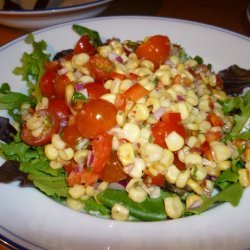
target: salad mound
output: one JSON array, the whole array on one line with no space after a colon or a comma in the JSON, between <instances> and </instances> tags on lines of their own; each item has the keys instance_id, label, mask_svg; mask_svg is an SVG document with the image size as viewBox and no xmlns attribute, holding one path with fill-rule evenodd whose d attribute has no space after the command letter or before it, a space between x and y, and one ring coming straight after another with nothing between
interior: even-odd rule
<instances>
[{"instance_id":1,"label":"salad mound","mask_svg":"<svg viewBox=\"0 0 250 250\"><path fill-rule=\"evenodd\" d=\"M117 220L144 221L156 221L179 218L201 213L214 206L223 202L229 202L234 206L238 206L244 188L250 186L250 90L239 96L230 96L226 94L222 78L212 70L212 64L205 64L200 56L191 57L185 51L182 46L172 43L168 36L160 34L149 36L140 41L122 41L117 38L110 38L103 42L98 32L79 25L73 25L72 29L81 36L73 48L58 52L53 59L46 51L47 46L45 41L36 41L31 33L24 40L34 48L30 54L25 52L21 60L22 65L14 69L14 74L21 75L23 80L27 82L28 94L12 92L8 83L3 83L0 88L0 110L7 110L14 122L12 126L7 118L1 117L0 154L6 161L0 169L0 182L8 182L21 179L21 185L32 185L48 196L76 210Z\"/></svg>"}]
</instances>

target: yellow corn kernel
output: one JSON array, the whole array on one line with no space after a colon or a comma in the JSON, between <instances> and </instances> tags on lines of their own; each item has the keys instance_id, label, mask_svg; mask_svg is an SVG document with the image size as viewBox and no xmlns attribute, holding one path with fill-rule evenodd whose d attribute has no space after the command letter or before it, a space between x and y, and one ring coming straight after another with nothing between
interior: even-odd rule
<instances>
[{"instance_id":1,"label":"yellow corn kernel","mask_svg":"<svg viewBox=\"0 0 250 250\"><path fill-rule=\"evenodd\" d=\"M97 188L98 191L102 191L106 190L109 184L108 182L104 181L100 183Z\"/></svg>"},{"instance_id":2,"label":"yellow corn kernel","mask_svg":"<svg viewBox=\"0 0 250 250\"><path fill-rule=\"evenodd\" d=\"M231 161L227 160L223 161L222 161L217 164L218 168L220 171L224 171L230 168L231 166Z\"/></svg>"},{"instance_id":3,"label":"yellow corn kernel","mask_svg":"<svg viewBox=\"0 0 250 250\"><path fill-rule=\"evenodd\" d=\"M201 195L203 192L203 190L199 184L195 181L191 179L190 178L187 182L187 186L190 187L193 191L199 195Z\"/></svg>"},{"instance_id":4,"label":"yellow corn kernel","mask_svg":"<svg viewBox=\"0 0 250 250\"><path fill-rule=\"evenodd\" d=\"M88 150L79 150L75 152L74 157L73 157L76 162L82 164L86 161L88 154Z\"/></svg>"},{"instance_id":5,"label":"yellow corn kernel","mask_svg":"<svg viewBox=\"0 0 250 250\"><path fill-rule=\"evenodd\" d=\"M114 79L114 82L113 80L112 84L110 88L110 92L113 94L118 94L120 91L121 80L119 79Z\"/></svg>"},{"instance_id":6,"label":"yellow corn kernel","mask_svg":"<svg viewBox=\"0 0 250 250\"><path fill-rule=\"evenodd\" d=\"M129 215L129 210L127 208L120 204L116 204L112 207L111 211L111 215L114 220L122 221L126 221L128 219Z\"/></svg>"},{"instance_id":7,"label":"yellow corn kernel","mask_svg":"<svg viewBox=\"0 0 250 250\"><path fill-rule=\"evenodd\" d=\"M141 128L140 132L140 136L139 141L140 145L142 145L146 143L150 142L151 138L151 130L149 128L145 127L144 127L142 128Z\"/></svg>"},{"instance_id":8,"label":"yellow corn kernel","mask_svg":"<svg viewBox=\"0 0 250 250\"><path fill-rule=\"evenodd\" d=\"M162 158L163 150L161 147L156 144L150 143L144 143L146 144L142 145L140 150L141 156L145 161L146 163L150 163L158 161Z\"/></svg>"},{"instance_id":9,"label":"yellow corn kernel","mask_svg":"<svg viewBox=\"0 0 250 250\"><path fill-rule=\"evenodd\" d=\"M140 77L142 78L138 80L139 85L140 84L149 91L152 91L155 87L155 85L151 80L149 76L142 76L144 77Z\"/></svg>"},{"instance_id":10,"label":"yellow corn kernel","mask_svg":"<svg viewBox=\"0 0 250 250\"><path fill-rule=\"evenodd\" d=\"M138 203L144 202L147 197L147 194L145 190L140 186L134 186L136 187L132 187L129 191L128 194L129 198Z\"/></svg>"},{"instance_id":11,"label":"yellow corn kernel","mask_svg":"<svg viewBox=\"0 0 250 250\"><path fill-rule=\"evenodd\" d=\"M43 124L43 120L45 120L41 117L37 117L36 115L34 115L29 119L27 120L26 125L29 130L34 130L40 128Z\"/></svg>"},{"instance_id":12,"label":"yellow corn kernel","mask_svg":"<svg viewBox=\"0 0 250 250\"><path fill-rule=\"evenodd\" d=\"M165 177L168 182L172 184L175 184L176 181L179 174L180 174L180 170L173 164L172 165L168 167L166 172Z\"/></svg>"},{"instance_id":13,"label":"yellow corn kernel","mask_svg":"<svg viewBox=\"0 0 250 250\"><path fill-rule=\"evenodd\" d=\"M135 178L141 178L143 175L143 170L144 170L146 166L145 162L142 158L136 157L133 166L132 164L124 167L124 169L123 169L125 173L127 173L130 177Z\"/></svg>"},{"instance_id":14,"label":"yellow corn kernel","mask_svg":"<svg viewBox=\"0 0 250 250\"><path fill-rule=\"evenodd\" d=\"M188 167L192 167L194 165L202 165L202 157L197 153L190 153L186 155L185 158L185 165Z\"/></svg>"},{"instance_id":15,"label":"yellow corn kernel","mask_svg":"<svg viewBox=\"0 0 250 250\"><path fill-rule=\"evenodd\" d=\"M186 94L186 102L187 102L193 106L197 106L199 101L199 100L198 96L193 92L195 91L189 90L188 90Z\"/></svg>"},{"instance_id":16,"label":"yellow corn kernel","mask_svg":"<svg viewBox=\"0 0 250 250\"><path fill-rule=\"evenodd\" d=\"M89 61L90 57L87 53L81 53L74 55L71 60L72 64L73 67L77 68L77 67L85 65L88 61Z\"/></svg>"},{"instance_id":17,"label":"yellow corn kernel","mask_svg":"<svg viewBox=\"0 0 250 250\"><path fill-rule=\"evenodd\" d=\"M215 157L215 161L218 162L224 161L230 158L232 154L231 149L223 143L221 142L215 141L211 143L210 144L210 145Z\"/></svg>"},{"instance_id":18,"label":"yellow corn kernel","mask_svg":"<svg viewBox=\"0 0 250 250\"><path fill-rule=\"evenodd\" d=\"M152 73L151 70L146 67L139 67L137 68L132 72L138 75L140 77L147 76L151 74Z\"/></svg>"},{"instance_id":19,"label":"yellow corn kernel","mask_svg":"<svg viewBox=\"0 0 250 250\"><path fill-rule=\"evenodd\" d=\"M115 103L116 98L116 94L108 93L103 95L99 98L105 100L113 104Z\"/></svg>"},{"instance_id":20,"label":"yellow corn kernel","mask_svg":"<svg viewBox=\"0 0 250 250\"><path fill-rule=\"evenodd\" d=\"M200 181L206 178L208 172L207 171L206 167L205 167L201 165L195 165L191 168L192 178L196 180L196 181Z\"/></svg>"},{"instance_id":21,"label":"yellow corn kernel","mask_svg":"<svg viewBox=\"0 0 250 250\"><path fill-rule=\"evenodd\" d=\"M202 198L198 195L194 194L192 194L188 196L186 200L186 206L187 210L191 210L197 208L201 206L203 202Z\"/></svg>"},{"instance_id":22,"label":"yellow corn kernel","mask_svg":"<svg viewBox=\"0 0 250 250\"><path fill-rule=\"evenodd\" d=\"M130 59L130 57L128 61L125 65L126 69L130 71L133 70L135 70L140 64L140 60L136 58Z\"/></svg>"},{"instance_id":23,"label":"yellow corn kernel","mask_svg":"<svg viewBox=\"0 0 250 250\"><path fill-rule=\"evenodd\" d=\"M83 75L85 76L80 77L78 81L82 83L82 84L86 84L89 83L94 82L94 80L91 76L87 75Z\"/></svg>"},{"instance_id":24,"label":"yellow corn kernel","mask_svg":"<svg viewBox=\"0 0 250 250\"><path fill-rule=\"evenodd\" d=\"M44 129L44 126L42 126L34 130L32 130L32 136L37 137L39 137L42 133Z\"/></svg>"},{"instance_id":25,"label":"yellow corn kernel","mask_svg":"<svg viewBox=\"0 0 250 250\"><path fill-rule=\"evenodd\" d=\"M238 170L239 178L239 183L244 187L246 187L250 185L250 181L249 179L248 170L246 169L240 169Z\"/></svg>"},{"instance_id":26,"label":"yellow corn kernel","mask_svg":"<svg viewBox=\"0 0 250 250\"><path fill-rule=\"evenodd\" d=\"M135 155L134 148L132 143L124 143L120 145L117 151L118 157L121 162L122 162L123 166L126 166L130 164L134 163L135 159Z\"/></svg>"},{"instance_id":27,"label":"yellow corn kernel","mask_svg":"<svg viewBox=\"0 0 250 250\"><path fill-rule=\"evenodd\" d=\"M66 75L69 79L69 80L73 82L77 80L77 79L73 72L69 71L66 73Z\"/></svg>"},{"instance_id":28,"label":"yellow corn kernel","mask_svg":"<svg viewBox=\"0 0 250 250\"><path fill-rule=\"evenodd\" d=\"M145 59L141 61L140 66L148 68L151 72L152 71L154 70L154 64L149 60L148 60Z\"/></svg>"},{"instance_id":29,"label":"yellow corn kernel","mask_svg":"<svg viewBox=\"0 0 250 250\"><path fill-rule=\"evenodd\" d=\"M199 139L195 136L190 136L189 138L188 136L187 142L187 146L189 146L191 148L196 147L200 145Z\"/></svg>"},{"instance_id":30,"label":"yellow corn kernel","mask_svg":"<svg viewBox=\"0 0 250 250\"><path fill-rule=\"evenodd\" d=\"M103 45L105 46L100 46L98 49L98 51L101 56L105 58L108 58L110 53L112 52L112 47L109 45Z\"/></svg>"},{"instance_id":31,"label":"yellow corn kernel","mask_svg":"<svg viewBox=\"0 0 250 250\"><path fill-rule=\"evenodd\" d=\"M51 160L49 164L52 169L59 169L63 167L63 163L59 161L55 160L52 161Z\"/></svg>"},{"instance_id":32,"label":"yellow corn kernel","mask_svg":"<svg viewBox=\"0 0 250 250\"><path fill-rule=\"evenodd\" d=\"M139 103L135 104L134 106L128 115L128 117L133 116L135 117L135 120L139 122L147 120L149 116L149 111L146 105Z\"/></svg>"},{"instance_id":33,"label":"yellow corn kernel","mask_svg":"<svg viewBox=\"0 0 250 250\"><path fill-rule=\"evenodd\" d=\"M185 187L190 176L190 170L188 169L184 170L186 171L182 171L178 174L175 184L178 188L183 188Z\"/></svg>"},{"instance_id":34,"label":"yellow corn kernel","mask_svg":"<svg viewBox=\"0 0 250 250\"><path fill-rule=\"evenodd\" d=\"M68 197L67 200L67 206L72 209L77 211L81 211L84 207L84 203L78 200Z\"/></svg>"},{"instance_id":35,"label":"yellow corn kernel","mask_svg":"<svg viewBox=\"0 0 250 250\"><path fill-rule=\"evenodd\" d=\"M180 218L182 215L184 211L184 207L179 197L177 196L172 196L174 197L170 197L164 198L164 202L166 214L171 218L174 219Z\"/></svg>"},{"instance_id":36,"label":"yellow corn kernel","mask_svg":"<svg viewBox=\"0 0 250 250\"><path fill-rule=\"evenodd\" d=\"M85 187L83 185L77 184L75 185L74 186L69 188L68 190L68 194L74 199L78 199L82 197L85 193Z\"/></svg>"},{"instance_id":37,"label":"yellow corn kernel","mask_svg":"<svg viewBox=\"0 0 250 250\"><path fill-rule=\"evenodd\" d=\"M133 143L134 143L138 142L140 135L140 129L138 125L133 123L127 123L123 126L122 131L123 137L129 141Z\"/></svg>"},{"instance_id":38,"label":"yellow corn kernel","mask_svg":"<svg viewBox=\"0 0 250 250\"><path fill-rule=\"evenodd\" d=\"M56 160L58 157L58 150L51 144L47 144L44 149L45 155L50 161Z\"/></svg>"},{"instance_id":39,"label":"yellow corn kernel","mask_svg":"<svg viewBox=\"0 0 250 250\"><path fill-rule=\"evenodd\" d=\"M74 156L74 150L71 148L64 148L66 149L62 149L58 151L59 153L59 158L64 161L67 161L71 160Z\"/></svg>"},{"instance_id":40,"label":"yellow corn kernel","mask_svg":"<svg viewBox=\"0 0 250 250\"><path fill-rule=\"evenodd\" d=\"M53 134L51 142L55 148L59 150L64 149L66 145L65 143L61 138L59 134Z\"/></svg>"},{"instance_id":41,"label":"yellow corn kernel","mask_svg":"<svg viewBox=\"0 0 250 250\"><path fill-rule=\"evenodd\" d=\"M94 196L95 192L94 187L92 186L88 186L85 188L85 192L87 196L92 197Z\"/></svg>"},{"instance_id":42,"label":"yellow corn kernel","mask_svg":"<svg viewBox=\"0 0 250 250\"><path fill-rule=\"evenodd\" d=\"M119 110L116 115L116 121L118 125L118 126L123 127L123 125L124 125L126 121L126 117L124 112Z\"/></svg>"},{"instance_id":43,"label":"yellow corn kernel","mask_svg":"<svg viewBox=\"0 0 250 250\"><path fill-rule=\"evenodd\" d=\"M184 138L177 133L178 132L173 131L166 136L165 137L165 141L167 146L169 150L173 151L177 151L181 149L184 145Z\"/></svg>"},{"instance_id":44,"label":"yellow corn kernel","mask_svg":"<svg viewBox=\"0 0 250 250\"><path fill-rule=\"evenodd\" d=\"M66 86L65 93L65 97L67 104L71 104L72 96L73 98L74 89L73 85L69 84Z\"/></svg>"},{"instance_id":45,"label":"yellow corn kernel","mask_svg":"<svg viewBox=\"0 0 250 250\"><path fill-rule=\"evenodd\" d=\"M173 152L168 149L163 149L162 156L161 160L160 158L160 163L167 167L168 167L172 164L174 160L174 156Z\"/></svg>"}]
</instances>

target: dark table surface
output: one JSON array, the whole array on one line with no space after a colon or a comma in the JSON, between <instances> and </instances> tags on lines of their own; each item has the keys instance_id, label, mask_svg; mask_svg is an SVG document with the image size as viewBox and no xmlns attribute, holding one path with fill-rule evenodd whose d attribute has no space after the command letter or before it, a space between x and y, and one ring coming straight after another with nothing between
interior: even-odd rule
<instances>
[{"instance_id":1,"label":"dark table surface","mask_svg":"<svg viewBox=\"0 0 250 250\"><path fill-rule=\"evenodd\" d=\"M247 5L250 1L248 0L190 0L186 1L182 0L115 0L100 16L129 15L138 15L157 16L191 20L216 26L239 33L246 36L250 36L250 24L246 15L246 9ZM0 25L0 46L24 34L28 33L28 31L5 27Z\"/></svg>"}]
</instances>

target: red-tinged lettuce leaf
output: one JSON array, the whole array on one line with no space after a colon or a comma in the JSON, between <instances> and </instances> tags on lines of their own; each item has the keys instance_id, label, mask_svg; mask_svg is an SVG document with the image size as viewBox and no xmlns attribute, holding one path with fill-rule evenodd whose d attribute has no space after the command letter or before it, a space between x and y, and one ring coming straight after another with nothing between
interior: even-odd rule
<instances>
[{"instance_id":1,"label":"red-tinged lettuce leaf","mask_svg":"<svg viewBox=\"0 0 250 250\"><path fill-rule=\"evenodd\" d=\"M4 117L0 117L0 140L6 143L10 143L13 139L13 134L14 136L17 132L17 130L9 123L9 119Z\"/></svg>"},{"instance_id":2,"label":"red-tinged lettuce leaf","mask_svg":"<svg viewBox=\"0 0 250 250\"><path fill-rule=\"evenodd\" d=\"M33 182L32 181L28 179L28 174L23 172L19 170L19 162L11 160L7 160L0 168L0 182L3 183L10 183L14 181L20 181L20 186L33 186Z\"/></svg>"}]
</instances>

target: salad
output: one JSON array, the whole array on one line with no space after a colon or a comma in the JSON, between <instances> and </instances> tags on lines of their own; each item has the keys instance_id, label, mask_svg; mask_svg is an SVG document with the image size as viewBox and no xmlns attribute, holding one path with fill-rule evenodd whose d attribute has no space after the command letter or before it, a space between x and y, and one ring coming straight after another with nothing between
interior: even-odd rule
<instances>
[{"instance_id":1,"label":"salad","mask_svg":"<svg viewBox=\"0 0 250 250\"><path fill-rule=\"evenodd\" d=\"M27 36L26 42L34 48L30 54L25 52L21 60L22 65L14 69L14 74L20 75L27 82L28 94L12 92L8 83L3 83L0 88L0 109L7 110L13 122L3 116L0 120L1 138L0 153L6 161L0 168L0 182L8 182L21 179L21 185L31 185L52 198L76 210L117 220L152 221L175 219L200 213L222 202L229 202L234 206L238 205L244 188L250 185L250 90L241 96L228 96L224 90L223 81L218 74L214 73L210 64L205 64L200 56L190 57L181 46L174 43L165 35L153 35L140 41L121 41L117 38L111 38L103 42L98 32L79 25L73 25L72 29L81 35L74 48L58 52L53 58L46 52L47 45L45 41L35 41L32 34Z\"/></svg>"}]
</instances>

